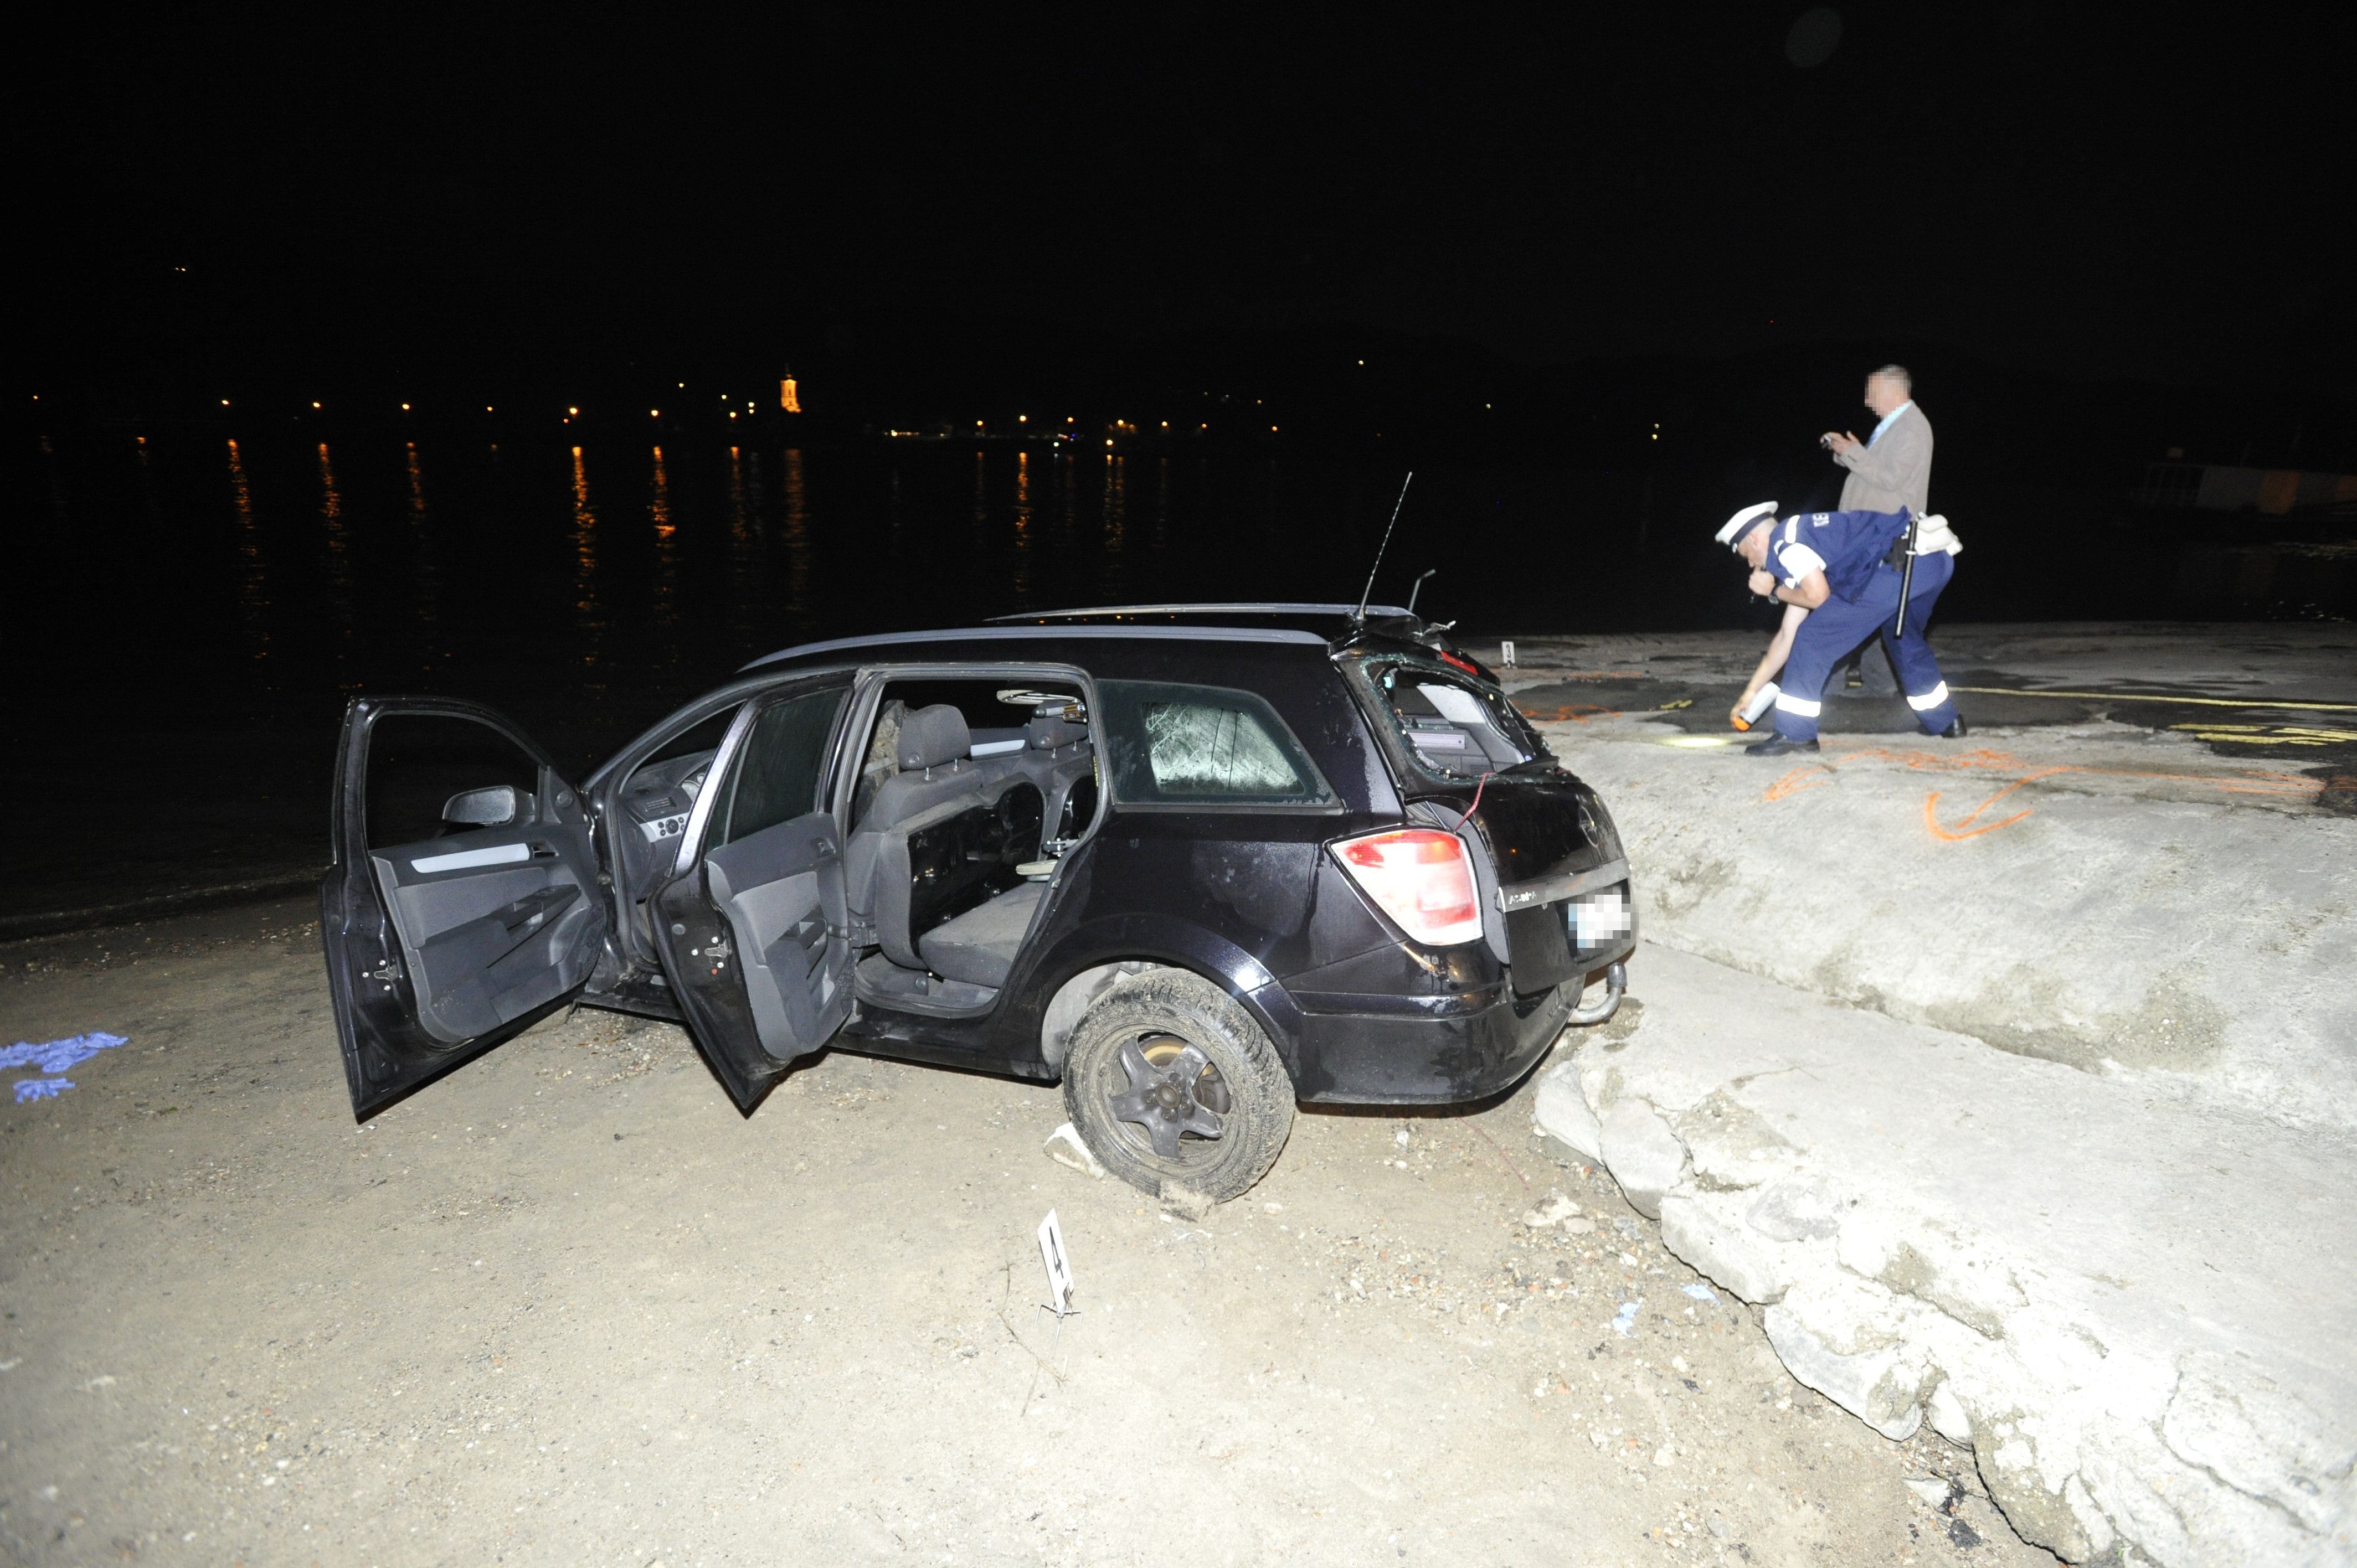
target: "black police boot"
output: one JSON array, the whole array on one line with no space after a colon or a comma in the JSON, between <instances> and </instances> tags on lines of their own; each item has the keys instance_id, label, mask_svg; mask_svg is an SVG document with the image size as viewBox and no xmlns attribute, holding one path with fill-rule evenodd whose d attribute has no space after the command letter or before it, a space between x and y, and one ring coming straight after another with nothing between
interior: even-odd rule
<instances>
[{"instance_id":1,"label":"black police boot","mask_svg":"<svg viewBox=\"0 0 2357 1568\"><path fill-rule=\"evenodd\" d=\"M1802 740L1778 734L1744 747L1746 755L1762 757L1774 757L1801 752L1815 753L1821 748L1816 738Z\"/></svg>"},{"instance_id":2,"label":"black police boot","mask_svg":"<svg viewBox=\"0 0 2357 1568\"><path fill-rule=\"evenodd\" d=\"M1939 738L1954 739L1965 738L1968 733L1964 721L1959 714L1944 730L1939 732Z\"/></svg>"}]
</instances>

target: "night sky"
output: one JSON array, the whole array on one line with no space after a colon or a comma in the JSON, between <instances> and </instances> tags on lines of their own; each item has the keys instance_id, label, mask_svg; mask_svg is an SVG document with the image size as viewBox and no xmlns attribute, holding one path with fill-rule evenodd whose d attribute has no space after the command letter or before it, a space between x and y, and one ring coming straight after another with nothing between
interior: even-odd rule
<instances>
[{"instance_id":1,"label":"night sky","mask_svg":"<svg viewBox=\"0 0 2357 1568\"><path fill-rule=\"evenodd\" d=\"M20 38L27 136L18 144L24 323L48 346L193 332L225 341L304 336L716 336L758 327L800 342L883 320L942 333L1071 330L1149 337L1344 326L1455 341L1531 364L1640 353L1715 356L1809 342L1932 341L2043 374L2332 388L2357 333L2346 274L2348 7L1867 6L1728 9L1230 7L1178 5L1114 14L816 5L734 24L694 12L199 14L88 23Z\"/></svg>"}]
</instances>

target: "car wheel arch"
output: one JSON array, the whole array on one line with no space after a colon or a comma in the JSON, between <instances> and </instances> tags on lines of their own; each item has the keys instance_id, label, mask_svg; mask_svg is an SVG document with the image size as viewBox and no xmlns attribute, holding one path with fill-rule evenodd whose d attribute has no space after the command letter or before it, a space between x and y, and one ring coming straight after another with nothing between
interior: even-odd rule
<instances>
[{"instance_id":1,"label":"car wheel arch","mask_svg":"<svg viewBox=\"0 0 2357 1568\"><path fill-rule=\"evenodd\" d=\"M1297 1068L1297 1032L1287 1021L1297 1011L1275 976L1243 948L1191 922L1154 916L1126 916L1090 925L1069 934L1038 972L1066 974L1042 1010L1039 1043L1043 1059L1060 1074L1071 1034L1091 1004L1126 975L1169 969L1189 972L1218 987L1244 1009L1268 1036L1290 1072Z\"/></svg>"}]
</instances>

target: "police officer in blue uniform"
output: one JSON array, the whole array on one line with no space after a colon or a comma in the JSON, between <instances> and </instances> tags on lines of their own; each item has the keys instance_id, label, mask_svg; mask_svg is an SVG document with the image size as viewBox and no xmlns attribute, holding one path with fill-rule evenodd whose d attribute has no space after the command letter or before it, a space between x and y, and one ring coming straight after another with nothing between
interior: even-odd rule
<instances>
[{"instance_id":1,"label":"police officer in blue uniform","mask_svg":"<svg viewBox=\"0 0 2357 1568\"><path fill-rule=\"evenodd\" d=\"M1817 725L1826 677L1848 650L1878 632L1917 721L1929 735L1960 739L1966 732L1923 631L1939 596L1953 576L1953 556L1962 548L1943 518L1915 519L1909 510L1799 513L1779 520L1772 501L1738 511L1716 535L1751 566L1750 590L1805 613L1790 633L1774 713L1774 736L1746 747L1749 755L1771 756L1818 749ZM1915 553L1902 634L1895 632L1910 538ZM1774 673L1765 660L1745 698Z\"/></svg>"}]
</instances>

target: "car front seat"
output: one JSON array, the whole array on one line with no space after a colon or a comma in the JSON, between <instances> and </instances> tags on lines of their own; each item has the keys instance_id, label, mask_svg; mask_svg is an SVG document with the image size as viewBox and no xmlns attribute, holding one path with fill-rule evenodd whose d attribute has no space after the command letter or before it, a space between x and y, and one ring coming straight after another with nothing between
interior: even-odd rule
<instances>
[{"instance_id":1,"label":"car front seat","mask_svg":"<svg viewBox=\"0 0 2357 1568\"><path fill-rule=\"evenodd\" d=\"M952 704L937 704L908 713L901 721L895 758L899 771L883 783L846 844L845 859L847 905L854 923L871 925L876 942L894 962L915 970L926 967L914 944L910 925L912 878L909 842L911 834L978 806L990 807L1017 776L1012 759L972 760L970 732L961 711Z\"/></svg>"}]
</instances>

